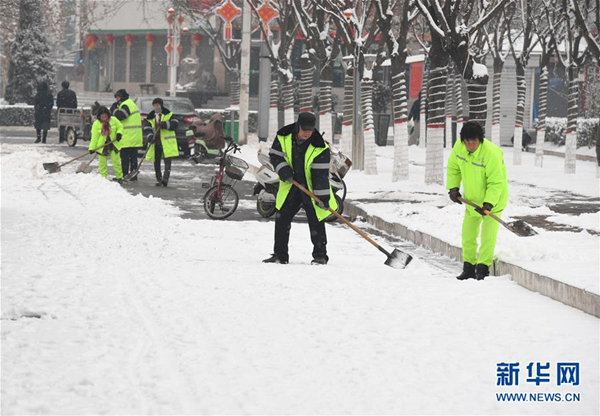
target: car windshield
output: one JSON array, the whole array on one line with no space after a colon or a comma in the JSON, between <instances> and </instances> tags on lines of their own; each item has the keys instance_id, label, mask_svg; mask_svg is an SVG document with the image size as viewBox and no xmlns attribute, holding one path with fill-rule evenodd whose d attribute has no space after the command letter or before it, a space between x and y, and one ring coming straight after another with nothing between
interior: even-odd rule
<instances>
[{"instance_id":1,"label":"car windshield","mask_svg":"<svg viewBox=\"0 0 600 416\"><path fill-rule=\"evenodd\" d=\"M190 101L186 100L164 99L163 97L164 106L175 114L186 114L195 113L194 108ZM139 106L141 113L148 114L153 110L152 101L154 100L148 99L142 99Z\"/></svg>"}]
</instances>

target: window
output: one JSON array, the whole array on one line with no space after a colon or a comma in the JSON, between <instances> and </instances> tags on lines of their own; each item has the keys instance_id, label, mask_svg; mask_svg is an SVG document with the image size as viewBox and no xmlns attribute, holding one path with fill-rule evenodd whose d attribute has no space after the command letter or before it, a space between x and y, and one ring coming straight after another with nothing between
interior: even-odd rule
<instances>
[{"instance_id":1,"label":"window","mask_svg":"<svg viewBox=\"0 0 600 416\"><path fill-rule=\"evenodd\" d=\"M126 42L123 36L115 36L114 42L115 52L114 77L114 82L125 82L126 70Z\"/></svg>"},{"instance_id":2,"label":"window","mask_svg":"<svg viewBox=\"0 0 600 416\"><path fill-rule=\"evenodd\" d=\"M167 55L165 50L166 42L166 35L157 35L153 46L152 47L151 72L151 83L168 83L168 78Z\"/></svg>"},{"instance_id":3,"label":"window","mask_svg":"<svg viewBox=\"0 0 600 416\"><path fill-rule=\"evenodd\" d=\"M144 36L140 35L136 35L133 40L131 48L130 71L130 82L137 82L146 83L146 41Z\"/></svg>"}]
</instances>

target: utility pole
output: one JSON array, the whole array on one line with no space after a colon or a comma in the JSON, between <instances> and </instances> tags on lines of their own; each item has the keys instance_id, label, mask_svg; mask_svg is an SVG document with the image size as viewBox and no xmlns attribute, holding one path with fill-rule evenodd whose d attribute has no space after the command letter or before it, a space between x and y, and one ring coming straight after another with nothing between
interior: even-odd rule
<instances>
[{"instance_id":1,"label":"utility pole","mask_svg":"<svg viewBox=\"0 0 600 416\"><path fill-rule=\"evenodd\" d=\"M271 78L271 63L269 57L269 51L265 41L261 42L259 81L259 103L258 114L263 116L258 117L258 133L259 139L264 139L268 141L269 121L268 117L263 115L269 114Z\"/></svg>"},{"instance_id":2,"label":"utility pole","mask_svg":"<svg viewBox=\"0 0 600 416\"><path fill-rule=\"evenodd\" d=\"M249 114L248 110L249 104L249 75L250 63L251 41L251 13L250 6L247 1L243 1L242 29L241 52L240 81L240 102L239 125L239 144L248 144L248 128Z\"/></svg>"}]
</instances>

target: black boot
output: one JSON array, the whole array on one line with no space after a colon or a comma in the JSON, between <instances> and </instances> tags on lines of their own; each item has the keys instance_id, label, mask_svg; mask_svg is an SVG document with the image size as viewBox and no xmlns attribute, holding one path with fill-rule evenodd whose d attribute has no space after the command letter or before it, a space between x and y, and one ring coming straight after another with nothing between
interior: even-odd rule
<instances>
[{"instance_id":1,"label":"black boot","mask_svg":"<svg viewBox=\"0 0 600 416\"><path fill-rule=\"evenodd\" d=\"M41 130L36 130L37 139L36 140L34 143L40 143L41 141Z\"/></svg>"},{"instance_id":2,"label":"black boot","mask_svg":"<svg viewBox=\"0 0 600 416\"><path fill-rule=\"evenodd\" d=\"M286 260L280 260L278 256L276 254L272 254L271 257L266 259L261 262L266 263L284 264L288 264L288 261Z\"/></svg>"},{"instance_id":3,"label":"black boot","mask_svg":"<svg viewBox=\"0 0 600 416\"><path fill-rule=\"evenodd\" d=\"M475 269L475 279L478 280L484 280L485 276L489 276L489 268L487 265L481 264L477 264L476 268Z\"/></svg>"},{"instance_id":4,"label":"black boot","mask_svg":"<svg viewBox=\"0 0 600 416\"><path fill-rule=\"evenodd\" d=\"M464 262L463 266L463 270L462 274L456 277L459 280L466 280L470 278L474 278L476 277L475 270L475 265L473 265L467 262Z\"/></svg>"},{"instance_id":5,"label":"black boot","mask_svg":"<svg viewBox=\"0 0 600 416\"><path fill-rule=\"evenodd\" d=\"M48 134L48 130L43 130L42 141L43 144L46 144L47 134Z\"/></svg>"},{"instance_id":6,"label":"black boot","mask_svg":"<svg viewBox=\"0 0 600 416\"><path fill-rule=\"evenodd\" d=\"M311 262L312 265L326 265L328 261L328 258L324 257L315 257Z\"/></svg>"}]
</instances>

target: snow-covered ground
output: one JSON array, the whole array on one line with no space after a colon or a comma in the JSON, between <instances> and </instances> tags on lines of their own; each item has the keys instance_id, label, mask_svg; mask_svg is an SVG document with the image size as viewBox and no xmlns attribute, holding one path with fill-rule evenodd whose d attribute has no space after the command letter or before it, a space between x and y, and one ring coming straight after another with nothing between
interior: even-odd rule
<instances>
[{"instance_id":1,"label":"snow-covered ground","mask_svg":"<svg viewBox=\"0 0 600 416\"><path fill-rule=\"evenodd\" d=\"M512 165L512 148L503 148L509 183L509 204L501 217L508 222L513 216L548 216L547 220L560 224L576 226L585 230L578 232L537 230L539 235L531 237L519 237L500 227L495 255L503 260L595 293L600 293L600 238L586 231L600 232L600 212L577 215L557 214L546 206L550 198L569 205L570 197L569 192L592 198L598 198L600 191L594 162L577 161L577 174L564 175L564 158L544 156L544 168L535 168L534 163L535 154L522 153L523 164L519 166ZM400 223L411 229L423 231L456 246L461 247L461 229L464 207L451 202L444 187L439 185L424 185L425 149L410 145L410 180L391 183L391 174L393 158L393 147L377 147L378 175L370 176L351 170L345 179L348 187L348 197L372 215L376 215L390 222ZM445 150L445 161L450 153L450 149Z\"/></svg>"},{"instance_id":2,"label":"snow-covered ground","mask_svg":"<svg viewBox=\"0 0 600 416\"><path fill-rule=\"evenodd\" d=\"M307 224L294 224L291 239L291 265L265 265L259 261L271 252L273 223L181 220L178 209L158 199L131 195L119 186L94 175L75 175L76 163L51 176L44 172L42 162L67 158L40 148L4 144L1 157L2 293L2 414L520 414L599 414L599 326L596 318L522 288L505 276L462 282L417 258L403 271L383 266L384 257L348 228L328 226L330 265L310 266L310 245ZM498 402L495 393L562 393L563 402ZM556 367L559 362L577 362L580 366L580 385L557 385ZM519 386L497 386L497 365L503 362L520 363ZM526 380L528 362L551 363L551 381L538 386ZM355 173L348 177L352 197L368 196L375 179ZM440 195L437 203L459 232L460 208L448 205ZM394 192L430 191L415 179ZM566 392L580 393L581 402L564 402ZM385 154L380 155L380 175L386 175ZM505 239L500 241L502 253L511 252ZM424 206L414 205L414 211L433 210ZM436 219L420 222L435 227Z\"/></svg>"}]
</instances>

